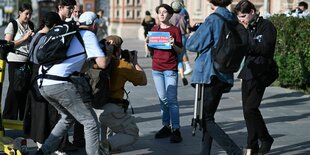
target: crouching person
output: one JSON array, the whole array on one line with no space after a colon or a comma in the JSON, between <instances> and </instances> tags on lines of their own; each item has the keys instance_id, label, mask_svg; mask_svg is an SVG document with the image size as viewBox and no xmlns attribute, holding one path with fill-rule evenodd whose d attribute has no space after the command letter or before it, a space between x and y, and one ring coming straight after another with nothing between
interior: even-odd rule
<instances>
[{"instance_id":1,"label":"crouching person","mask_svg":"<svg viewBox=\"0 0 310 155\"><path fill-rule=\"evenodd\" d=\"M100 47L95 33L97 28L97 15L92 12L85 12L80 16L79 21L81 30L79 32L83 41L82 43L75 36L70 43L69 48L67 52L67 56L77 55L76 56L65 59L63 62L52 65L47 71L45 76L43 76L43 80L40 78L38 83L41 83L40 93L50 104L54 106L61 115L61 117L40 149L35 153L38 155L49 154L55 151L59 145L61 139L68 131L76 120L84 126L86 144L85 148L87 155L97 155L102 154L99 150L99 124L95 113L90 104L83 103L82 98L72 82L60 79L65 79L75 72L80 72L86 59L94 59L99 68L106 68L108 59ZM39 74L43 74L41 68L46 66L40 66ZM83 53L84 49L82 44L84 45L86 53L76 55L79 53ZM59 78L52 78L57 77Z\"/></svg>"},{"instance_id":2,"label":"crouching person","mask_svg":"<svg viewBox=\"0 0 310 155\"><path fill-rule=\"evenodd\" d=\"M102 132L103 144L105 148L109 148L107 151L119 150L123 147L133 144L138 138L138 134L139 130L137 126L135 121L135 117L130 114L130 112L125 112L124 109L125 106L123 102L124 90L125 84L127 81L131 82L135 86L143 86L147 84L147 80L146 75L142 68L138 63L136 54L130 56L130 62L124 60L120 58L121 52L121 45L123 41L120 37L114 35L106 37L106 41L109 43L115 45L115 49L111 60L111 65L113 65L113 70L111 74L111 91L110 98L107 104L103 105L103 112L100 114L99 119L101 126ZM106 132L108 127L114 135L106 137Z\"/></svg>"}]
</instances>

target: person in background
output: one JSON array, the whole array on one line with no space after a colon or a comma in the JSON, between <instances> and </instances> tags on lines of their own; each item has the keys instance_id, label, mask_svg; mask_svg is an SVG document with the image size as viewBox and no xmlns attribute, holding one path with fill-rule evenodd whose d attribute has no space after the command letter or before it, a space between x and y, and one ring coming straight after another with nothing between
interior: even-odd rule
<instances>
[{"instance_id":1,"label":"person in background","mask_svg":"<svg viewBox=\"0 0 310 155\"><path fill-rule=\"evenodd\" d=\"M307 3L303 1L301 1L300 3L299 1L297 8L291 11L289 15L289 16L298 17L305 17L309 16L308 7L308 3Z\"/></svg>"},{"instance_id":2,"label":"person in background","mask_svg":"<svg viewBox=\"0 0 310 155\"><path fill-rule=\"evenodd\" d=\"M173 7L174 13L170 20L170 23L175 26L179 28L180 28L182 35L182 44L184 45L186 44L187 36L187 31L189 24L189 23L187 19L189 18L184 15L181 15L180 13L183 7L183 5L181 2L177 1L173 1L171 4L172 9ZM185 46L184 48L183 46L182 51L179 55L178 53L178 70L182 81L184 86L188 85L188 81L185 76L184 74L183 57L186 52Z\"/></svg>"},{"instance_id":3,"label":"person in background","mask_svg":"<svg viewBox=\"0 0 310 155\"><path fill-rule=\"evenodd\" d=\"M123 42L122 38L116 35L112 35L105 38L108 43L115 45L116 49L114 51L112 55L111 63L112 67L111 81L111 91L110 98L107 104L102 107L103 111L100 115L99 119L101 126L103 145L108 148L108 152L121 149L123 147L131 145L138 139L139 135L139 130L136 124L135 117L130 114L127 110L129 105L124 102L124 88L127 81L132 83L135 86L144 86L147 84L147 80L146 75L143 69L139 64L137 60L137 55L131 55L129 61L122 60L120 56L122 52L121 46ZM106 137L107 127L114 133L112 136Z\"/></svg>"},{"instance_id":4,"label":"person in background","mask_svg":"<svg viewBox=\"0 0 310 155\"><path fill-rule=\"evenodd\" d=\"M79 3L75 3L77 4L75 5L72 13L70 18L66 18L66 20L64 21L68 22L73 21L77 22L77 26L78 24L78 19L79 17L82 13L81 7Z\"/></svg>"},{"instance_id":5,"label":"person in background","mask_svg":"<svg viewBox=\"0 0 310 155\"><path fill-rule=\"evenodd\" d=\"M267 71L270 67L270 63L273 59L275 50L276 38L277 34L276 29L270 21L259 16L253 3L247 0L242 0L235 6L234 11L238 18L241 24L245 26L249 33L249 40L250 46L249 51L246 56L244 65L237 77L242 79L242 98L243 112L247 128L248 133L247 142L247 147L251 154L264 154L269 152L274 141L273 137L269 133L261 113L259 109L266 87L266 80L262 80L263 77L269 76ZM259 148L259 140L261 144Z\"/></svg>"},{"instance_id":6,"label":"person in background","mask_svg":"<svg viewBox=\"0 0 310 155\"><path fill-rule=\"evenodd\" d=\"M73 83L52 78L50 76L68 77L75 72L80 72L86 59L94 59L99 68L103 69L107 67L109 59L106 56L100 47L96 36L97 24L98 19L96 14L92 12L84 12L79 19L80 26L78 27L82 30L78 31L81 34L85 48L83 46L76 37L74 37L67 52L68 55L72 55L80 53L85 49L86 53L66 60L58 64L54 64L47 72L50 77L44 77L38 81L42 86L39 90L43 97L58 110L61 115L61 118L53 129L51 133L42 146L36 153L37 155L53 153L61 140L61 137L65 135L75 122L76 120L84 126L85 139L86 143L85 150L88 155L97 155L102 154L99 148L99 128L96 114L92 107L88 104L83 103L82 99ZM39 74L42 74L39 68Z\"/></svg>"},{"instance_id":7,"label":"person in background","mask_svg":"<svg viewBox=\"0 0 310 155\"><path fill-rule=\"evenodd\" d=\"M152 57L152 74L157 92L159 99L162 118L162 123L163 127L155 134L155 138L163 138L170 137L170 143L178 143L182 141L180 129L180 125L179 106L177 98L178 77L177 66L178 63L177 56L182 50L182 37L180 29L177 27L172 25L169 21L173 14L173 10L168 4L162 4L156 7L156 11L159 21L159 25L154 26L151 31L164 32L170 32L171 49L166 50L162 49L150 48L150 50ZM148 36L145 41L148 43Z\"/></svg>"},{"instance_id":8,"label":"person in background","mask_svg":"<svg viewBox=\"0 0 310 155\"><path fill-rule=\"evenodd\" d=\"M152 17L150 12L148 11L146 11L145 14L145 16L142 20L141 25L143 26L144 30L144 37L146 38L148 34L148 32L152 29L155 24L156 26L156 20ZM146 44L145 45L145 57L148 58L150 57L150 53L148 48Z\"/></svg>"},{"instance_id":9,"label":"person in background","mask_svg":"<svg viewBox=\"0 0 310 155\"><path fill-rule=\"evenodd\" d=\"M187 44L186 43L187 38L188 38L191 31L190 32L191 27L190 22L190 18L188 13L185 7L184 2L183 0L175 0L176 2L180 2L182 5L181 9L179 13L180 16L183 16L187 24L186 23L187 27L187 28L185 32L183 33L182 31L182 41L184 37L185 38L186 38L185 42L183 42L183 45ZM183 55L183 59L184 75L189 75L192 71L192 69L189 63L189 59L187 53L186 47L182 47L185 48L184 54Z\"/></svg>"},{"instance_id":10,"label":"person in background","mask_svg":"<svg viewBox=\"0 0 310 155\"><path fill-rule=\"evenodd\" d=\"M97 14L99 18L98 32L97 33L98 40L102 40L103 39L107 36L108 36L108 29L109 21L108 16L107 18L104 14L104 10L100 9L97 13Z\"/></svg>"},{"instance_id":11,"label":"person in background","mask_svg":"<svg viewBox=\"0 0 310 155\"><path fill-rule=\"evenodd\" d=\"M9 84L8 90L6 95L5 104L3 112L3 118L6 119L19 120L23 120L24 117L25 107L28 89L28 85L30 84L30 79L24 79L26 83L25 87L21 88L21 90L17 90L13 87L16 80L15 72L24 65L28 63L29 47L29 43L34 33L33 23L30 21L32 14L32 9L31 4L24 3L19 6L18 13L18 18L8 24L4 31L4 39L11 42L14 42L14 51L10 51L7 56ZM17 22L17 30L15 30L12 22Z\"/></svg>"},{"instance_id":12,"label":"person in background","mask_svg":"<svg viewBox=\"0 0 310 155\"><path fill-rule=\"evenodd\" d=\"M201 155L210 155L211 153L212 143L214 139L219 146L223 148L226 153L232 155L240 155L245 153L224 131L215 121L215 114L219 105L223 93L229 91L233 84L234 80L233 73L224 73L220 72L214 68L214 65L212 60L211 47L216 47L217 43L218 44L221 31L221 27L223 26L224 22L221 18L216 15L210 14L205 20L187 41L186 46L187 49L192 52L196 52L200 55L196 59L191 81L192 85L200 86L204 89L200 91L204 92L203 93L203 113L201 122L203 131ZM226 7L232 3L232 0L207 0L210 2L211 10L223 16L226 20L237 23L238 21L234 14L229 11Z\"/></svg>"}]
</instances>

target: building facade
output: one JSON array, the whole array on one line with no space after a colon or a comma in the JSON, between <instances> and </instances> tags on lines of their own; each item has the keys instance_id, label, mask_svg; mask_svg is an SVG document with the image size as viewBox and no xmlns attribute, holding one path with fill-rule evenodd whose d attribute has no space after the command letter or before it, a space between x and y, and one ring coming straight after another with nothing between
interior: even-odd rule
<instances>
[{"instance_id":1,"label":"building facade","mask_svg":"<svg viewBox=\"0 0 310 155\"><path fill-rule=\"evenodd\" d=\"M110 12L110 19L109 34L114 34L122 36L124 38L135 38L144 39L143 33L143 29L140 23L144 16L146 10L150 11L153 17L157 17L156 16L155 8L162 3L171 4L172 0L110 0L109 10ZM262 16L266 16L270 15L283 13L296 7L301 0L249 0L254 3ZM191 25L192 25L198 22L203 22L204 20L212 11L208 0L184 0L184 3L189 13L191 21L190 20ZM228 7L231 11L240 0L234 0L232 4ZM310 4L310 0L303 0L309 4Z\"/></svg>"}]
</instances>

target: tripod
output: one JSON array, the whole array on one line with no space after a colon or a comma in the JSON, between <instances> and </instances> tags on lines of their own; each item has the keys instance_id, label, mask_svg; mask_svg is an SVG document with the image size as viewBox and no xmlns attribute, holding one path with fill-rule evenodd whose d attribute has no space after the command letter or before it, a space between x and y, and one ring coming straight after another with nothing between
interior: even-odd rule
<instances>
[{"instance_id":1,"label":"tripod","mask_svg":"<svg viewBox=\"0 0 310 155\"><path fill-rule=\"evenodd\" d=\"M203 100L204 88L204 84L196 84L195 91L195 100L194 111L194 115L192 119L191 125L193 128L192 132L192 136L195 136L196 129L199 123L199 130L203 129L202 128L202 124L203 110Z\"/></svg>"}]
</instances>

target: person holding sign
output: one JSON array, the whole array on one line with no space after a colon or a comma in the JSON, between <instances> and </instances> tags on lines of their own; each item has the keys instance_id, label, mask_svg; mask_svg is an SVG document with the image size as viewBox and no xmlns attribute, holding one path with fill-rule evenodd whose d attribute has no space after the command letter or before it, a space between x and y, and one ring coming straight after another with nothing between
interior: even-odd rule
<instances>
[{"instance_id":1,"label":"person holding sign","mask_svg":"<svg viewBox=\"0 0 310 155\"><path fill-rule=\"evenodd\" d=\"M158 16L159 21L159 25L154 26L146 39L149 48L152 56L152 74L157 92L159 97L162 119L163 128L158 131L155 135L155 138L163 138L170 137L170 143L178 143L182 141L181 133L180 132L179 107L177 99L177 93L178 75L177 62L178 64L177 56L182 50L182 37L181 32L179 28L172 25L169 21L173 14L173 9L169 5L165 4L161 4L156 8L156 12ZM169 34L168 37L165 35ZM169 43L168 45L165 43Z\"/></svg>"}]
</instances>

